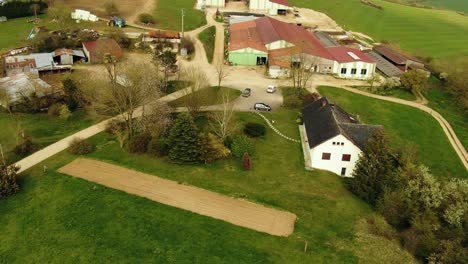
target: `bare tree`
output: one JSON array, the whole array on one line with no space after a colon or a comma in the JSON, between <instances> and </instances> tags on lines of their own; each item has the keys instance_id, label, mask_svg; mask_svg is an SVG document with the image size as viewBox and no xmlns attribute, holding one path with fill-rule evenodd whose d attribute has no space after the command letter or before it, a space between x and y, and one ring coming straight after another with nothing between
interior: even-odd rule
<instances>
[{"instance_id":1,"label":"bare tree","mask_svg":"<svg viewBox=\"0 0 468 264\"><path fill-rule=\"evenodd\" d=\"M230 73L227 67L221 63L216 65L216 69L218 81L218 87L221 87L221 83L229 74Z\"/></svg>"},{"instance_id":2,"label":"bare tree","mask_svg":"<svg viewBox=\"0 0 468 264\"><path fill-rule=\"evenodd\" d=\"M118 63L111 55L105 57L105 65L108 81L100 82L97 79L92 81L89 85L91 87L84 91L93 103L96 110L108 113L117 113L125 124L128 135L128 139L133 136L134 126L134 119L137 114L144 114L144 107L155 100L160 97L159 84L159 76L153 65L149 63Z\"/></svg>"},{"instance_id":3,"label":"bare tree","mask_svg":"<svg viewBox=\"0 0 468 264\"><path fill-rule=\"evenodd\" d=\"M308 55L302 52L298 54L291 56L291 67L290 74L293 88L297 88L296 93L303 89L307 88L308 83L313 75L315 74L315 70L317 66L318 59L314 56Z\"/></svg>"},{"instance_id":4,"label":"bare tree","mask_svg":"<svg viewBox=\"0 0 468 264\"><path fill-rule=\"evenodd\" d=\"M230 99L229 93L225 92L222 96L222 103L220 111L211 112L209 116L211 121L210 124L212 131L216 135L224 141L229 136L233 134L237 129L237 125L233 118L235 113L234 108L234 103Z\"/></svg>"},{"instance_id":5,"label":"bare tree","mask_svg":"<svg viewBox=\"0 0 468 264\"><path fill-rule=\"evenodd\" d=\"M31 11L35 12L34 13L35 19L37 19L37 13L41 8L39 4L35 3L36 4L32 4L30 7Z\"/></svg>"},{"instance_id":6,"label":"bare tree","mask_svg":"<svg viewBox=\"0 0 468 264\"><path fill-rule=\"evenodd\" d=\"M206 100L204 93L200 92L201 90L210 87L209 83L208 78L205 72L201 69L197 67L191 66L186 68L182 72L182 78L187 81L191 82L191 86L186 91L186 96L184 96L185 101L184 103L188 110L188 111L192 113L200 111L201 107L205 104Z\"/></svg>"},{"instance_id":7,"label":"bare tree","mask_svg":"<svg viewBox=\"0 0 468 264\"><path fill-rule=\"evenodd\" d=\"M170 127L171 121L170 115L172 111L170 107L165 103L158 103L154 104L148 105L148 109L142 117L140 122L143 130L147 131L151 134L153 138L158 138Z\"/></svg>"}]
</instances>

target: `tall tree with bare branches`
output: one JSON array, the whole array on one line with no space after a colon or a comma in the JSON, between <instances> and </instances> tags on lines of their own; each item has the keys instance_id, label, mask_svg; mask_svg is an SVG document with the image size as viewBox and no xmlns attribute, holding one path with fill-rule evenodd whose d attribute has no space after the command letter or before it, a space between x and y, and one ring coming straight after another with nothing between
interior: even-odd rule
<instances>
[{"instance_id":1,"label":"tall tree with bare branches","mask_svg":"<svg viewBox=\"0 0 468 264\"><path fill-rule=\"evenodd\" d=\"M229 74L230 73L227 67L221 63L216 65L216 69L218 81L218 87L221 87L221 84L222 82Z\"/></svg>"},{"instance_id":2,"label":"tall tree with bare branches","mask_svg":"<svg viewBox=\"0 0 468 264\"><path fill-rule=\"evenodd\" d=\"M232 135L238 128L234 118L235 113L234 104L230 99L229 93L224 93L222 96L222 103L220 111L211 112L209 116L211 121L210 124L212 132L224 141L225 141L227 137Z\"/></svg>"},{"instance_id":3,"label":"tall tree with bare branches","mask_svg":"<svg viewBox=\"0 0 468 264\"><path fill-rule=\"evenodd\" d=\"M209 87L209 81L207 76L205 72L201 69L193 66L190 66L182 70L182 78L187 81L191 82L191 86L186 90L186 94L184 97L184 103L190 113L194 113L200 111L201 108L206 100L205 95L199 91Z\"/></svg>"},{"instance_id":4,"label":"tall tree with bare branches","mask_svg":"<svg viewBox=\"0 0 468 264\"><path fill-rule=\"evenodd\" d=\"M300 91L302 89L306 89L309 82L312 77L315 73L316 65L318 61L316 57L308 55L302 52L291 56L291 65L290 74L293 88L297 88L296 91Z\"/></svg>"}]
</instances>

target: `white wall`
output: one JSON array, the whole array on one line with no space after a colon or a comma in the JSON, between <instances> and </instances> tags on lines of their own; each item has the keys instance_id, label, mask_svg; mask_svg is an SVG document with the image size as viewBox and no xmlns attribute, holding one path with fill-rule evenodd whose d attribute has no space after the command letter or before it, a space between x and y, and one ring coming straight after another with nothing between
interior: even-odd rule
<instances>
[{"instance_id":1,"label":"white wall","mask_svg":"<svg viewBox=\"0 0 468 264\"><path fill-rule=\"evenodd\" d=\"M197 3L197 8L200 9L203 7L224 7L225 5L225 0L198 0Z\"/></svg>"},{"instance_id":2,"label":"white wall","mask_svg":"<svg viewBox=\"0 0 468 264\"><path fill-rule=\"evenodd\" d=\"M333 68L333 73L337 75L341 78L358 79L368 79L372 77L374 75L375 71L375 63L368 63L360 61L348 63L339 63L335 61ZM362 69L366 69L367 73L364 75L360 74ZM347 69L345 74L342 74L341 71L342 67ZM356 74L351 74L351 69L357 69Z\"/></svg>"},{"instance_id":3,"label":"white wall","mask_svg":"<svg viewBox=\"0 0 468 264\"><path fill-rule=\"evenodd\" d=\"M342 168L346 168L346 174L343 176L350 177L355 167L355 164L359 158L359 154L361 153L361 150L345 137L341 135L340 135L328 140L321 144L310 150L311 162L312 167L318 169L327 170L335 173L336 174L341 175ZM322 160L322 153L331 153L330 160ZM342 154L350 154L351 156L350 161L342 161ZM340 144L333 145L333 142L345 143L343 146Z\"/></svg>"},{"instance_id":4,"label":"white wall","mask_svg":"<svg viewBox=\"0 0 468 264\"><path fill-rule=\"evenodd\" d=\"M250 0L250 3L249 8L252 10L268 12L272 15L276 15L278 11L278 9L282 9L287 10L291 9L290 7L281 5L276 3L273 3L268 0Z\"/></svg>"},{"instance_id":5,"label":"white wall","mask_svg":"<svg viewBox=\"0 0 468 264\"><path fill-rule=\"evenodd\" d=\"M288 77L290 74L289 69L280 67L281 66L272 65L274 66L269 66L269 73L270 77L276 78L281 77Z\"/></svg>"}]
</instances>

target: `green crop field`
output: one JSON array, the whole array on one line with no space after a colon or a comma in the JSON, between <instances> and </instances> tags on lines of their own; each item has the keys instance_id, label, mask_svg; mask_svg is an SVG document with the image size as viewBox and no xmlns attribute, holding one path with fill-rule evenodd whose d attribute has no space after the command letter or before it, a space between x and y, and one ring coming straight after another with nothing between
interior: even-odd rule
<instances>
[{"instance_id":1,"label":"green crop field","mask_svg":"<svg viewBox=\"0 0 468 264\"><path fill-rule=\"evenodd\" d=\"M417 55L436 57L457 57L463 55L468 55L468 17L460 15L452 11L436 10L417 8L388 2L381 0L373 0L374 3L382 6L385 10L380 10L360 3L360 0L318 0L314 1L306 0L289 0L295 6L311 8L325 13L335 20L347 30L359 31L369 35L377 41L387 41L400 45L402 49Z\"/></svg>"},{"instance_id":2,"label":"green crop field","mask_svg":"<svg viewBox=\"0 0 468 264\"><path fill-rule=\"evenodd\" d=\"M184 9L185 11L185 16L184 27L186 31L192 30L197 28L206 24L206 19L204 13L200 11L193 9L196 1L190 0L157 0L157 7L155 11L156 25L157 28L164 29L181 31L182 25L182 19L181 10Z\"/></svg>"},{"instance_id":3,"label":"green crop field","mask_svg":"<svg viewBox=\"0 0 468 264\"><path fill-rule=\"evenodd\" d=\"M448 178L452 177L465 178L468 176L467 172L459 158L452 147L438 122L430 115L417 109L410 107L367 97L355 94L338 88L330 87L320 87L319 90L322 95L329 97L339 105L351 113L358 115L361 120L365 123L383 125L385 130L392 140L392 145L400 147L409 143L415 145L418 150L418 159L422 164L426 165L435 176Z\"/></svg>"},{"instance_id":4,"label":"green crop field","mask_svg":"<svg viewBox=\"0 0 468 264\"><path fill-rule=\"evenodd\" d=\"M129 263L388 263L415 263L409 253L401 250L398 242L371 234L366 218L375 215L366 204L359 200L346 190L343 179L333 174L317 170L310 173L304 169L302 152L300 144L287 141L268 128L266 136L255 139L257 154L252 157L253 171L245 171L241 169L240 159L230 158L206 165L179 165L171 163L163 158L154 158L144 155L132 155L120 148L113 136L103 133L92 138L96 151L86 157L102 160L180 182L292 212L298 216L294 233L288 237L277 237L232 225L225 222L154 202L59 173L54 171L77 157L64 152L43 162L49 167L48 173L43 173L41 164L28 171L20 178L21 190L16 196L0 201L0 259L8 263L43 262L104 263L110 262ZM296 121L297 111L284 109L265 115L276 120L275 125L284 133L295 138L300 137ZM264 122L260 117L251 113L235 114L241 124L248 122ZM304 253L305 241L309 245Z\"/></svg>"}]
</instances>

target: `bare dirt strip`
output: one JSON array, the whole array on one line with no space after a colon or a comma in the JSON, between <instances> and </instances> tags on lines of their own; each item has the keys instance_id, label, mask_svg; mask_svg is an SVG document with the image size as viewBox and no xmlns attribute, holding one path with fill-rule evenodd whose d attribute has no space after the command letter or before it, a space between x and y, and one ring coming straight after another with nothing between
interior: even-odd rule
<instances>
[{"instance_id":1,"label":"bare dirt strip","mask_svg":"<svg viewBox=\"0 0 468 264\"><path fill-rule=\"evenodd\" d=\"M147 198L154 201L186 210L199 214L222 220L230 223L236 225L277 236L287 236L293 233L296 219L296 215L289 212L268 208L264 206L243 200L237 199L199 188L180 184L176 182L160 178L155 176L142 173L107 163L88 159L76 159L76 160L59 169L59 172L100 184L104 186Z\"/></svg>"}]
</instances>

